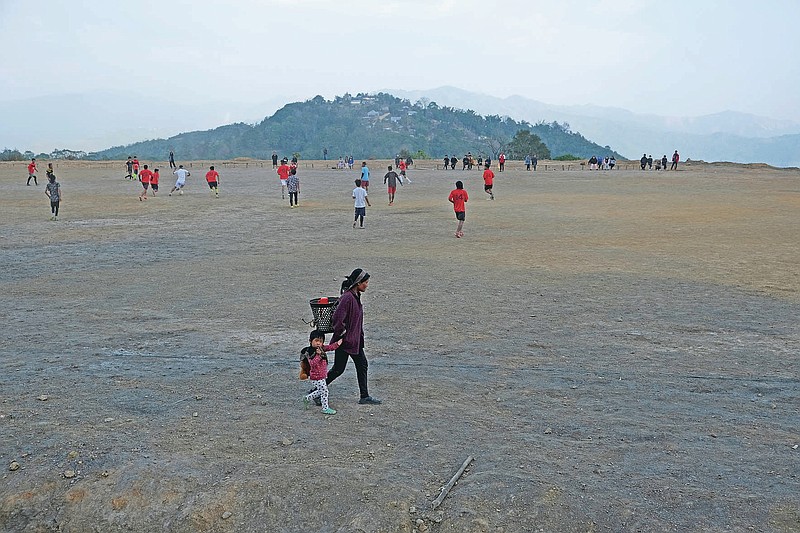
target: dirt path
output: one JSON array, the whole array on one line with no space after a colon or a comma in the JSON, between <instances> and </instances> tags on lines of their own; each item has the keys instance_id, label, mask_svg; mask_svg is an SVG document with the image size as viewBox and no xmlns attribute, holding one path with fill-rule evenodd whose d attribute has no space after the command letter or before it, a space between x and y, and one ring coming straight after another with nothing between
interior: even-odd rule
<instances>
[{"instance_id":1,"label":"dirt path","mask_svg":"<svg viewBox=\"0 0 800 533\"><path fill-rule=\"evenodd\" d=\"M138 185L122 179L121 164L58 163L57 171L66 196L59 221L51 223L43 187L25 187L24 164L0 164L0 317L5 335L0 346L0 531L479 531L800 531L800 246L800 172L739 165L687 165L679 172L526 172L514 165L496 179L496 201L485 200L479 172L437 171L421 162L391 208L379 179L372 180L366 230L352 230L352 172L324 170L319 162L301 164L301 209L288 209L271 168L253 162L223 165L221 198L210 195L202 177L204 164L194 163L186 195L167 197L172 180L162 176L160 197L138 202ZM368 269L373 279L364 298L371 392L385 401L381 406L360 406L353 365L331 387L332 418L301 407L296 358L308 335L309 298L335 295L343 277L356 267ZM464 239L454 239L455 220L446 198L456 179L464 180L470 196ZM436 512L429 505L468 455L476 458ZM386 162L370 162L373 176L382 177Z\"/></svg>"}]
</instances>

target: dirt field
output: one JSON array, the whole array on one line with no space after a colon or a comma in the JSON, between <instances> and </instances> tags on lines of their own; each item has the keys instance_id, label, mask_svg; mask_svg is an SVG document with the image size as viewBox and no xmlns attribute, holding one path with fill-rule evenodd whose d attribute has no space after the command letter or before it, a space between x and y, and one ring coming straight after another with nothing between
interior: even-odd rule
<instances>
[{"instance_id":1,"label":"dirt field","mask_svg":"<svg viewBox=\"0 0 800 533\"><path fill-rule=\"evenodd\" d=\"M51 222L43 185L26 187L25 163L0 164L0 315L4 333L0 349L0 531L363 532L800 531L800 172L756 166L688 164L676 172L523 171L517 162L496 178L494 202L485 197L479 172L435 170L433 162L420 162L390 208L382 182L386 161L374 162L366 230L351 229L353 172L325 169L321 162L301 163L301 208L289 209L270 164L221 163L221 197L212 197L204 181L205 164L194 163L185 196L166 196L174 180L163 171L160 197L138 202L139 184L123 179L123 164L58 163L56 171L65 193L59 221ZM359 406L354 366L330 386L334 417L302 407L297 357L308 336L309 298L337 295L342 278L357 266L373 275L363 302L371 394L384 400L381 406ZM446 196L460 178L470 193L464 239L453 237L456 222ZM468 456L475 459L436 511L430 504Z\"/></svg>"}]
</instances>

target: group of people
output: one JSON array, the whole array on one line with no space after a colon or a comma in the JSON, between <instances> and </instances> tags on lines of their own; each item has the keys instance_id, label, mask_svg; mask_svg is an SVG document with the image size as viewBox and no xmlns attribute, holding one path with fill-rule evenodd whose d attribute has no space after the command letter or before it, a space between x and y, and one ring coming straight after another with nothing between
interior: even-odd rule
<instances>
[{"instance_id":1,"label":"group of people","mask_svg":"<svg viewBox=\"0 0 800 533\"><path fill-rule=\"evenodd\" d=\"M354 164L354 160L353 156L348 156L346 157L340 156L339 160L337 164L337 169L352 169Z\"/></svg>"},{"instance_id":2,"label":"group of people","mask_svg":"<svg viewBox=\"0 0 800 533\"><path fill-rule=\"evenodd\" d=\"M50 221L57 221L59 213L60 205L63 195L60 184L57 180L54 171L52 163L48 163L46 171L47 182L44 193L49 198L51 210ZM38 186L38 177L37 179L38 169L36 159L32 158L30 163L27 166L28 176L26 185L29 186L32 179L34 183L34 186Z\"/></svg>"},{"instance_id":3,"label":"group of people","mask_svg":"<svg viewBox=\"0 0 800 533\"><path fill-rule=\"evenodd\" d=\"M588 162L590 170L613 170L617 163L614 155L603 158L603 157L592 156Z\"/></svg>"},{"instance_id":4,"label":"group of people","mask_svg":"<svg viewBox=\"0 0 800 533\"><path fill-rule=\"evenodd\" d=\"M641 170L652 170L654 161L652 155L648 155L645 153L640 160L640 164ZM668 159L665 153L660 160L656 160L655 165L655 170L667 170ZM680 156L677 150L675 150L672 156L669 170L677 170L677 167L680 160Z\"/></svg>"},{"instance_id":5,"label":"group of people","mask_svg":"<svg viewBox=\"0 0 800 533\"><path fill-rule=\"evenodd\" d=\"M455 233L455 238L462 238L464 235L463 228L466 217L466 204L470 198L463 186L463 182L459 180L455 182L456 188L452 190L447 200L452 203L457 223L457 227ZM493 183L495 176L488 163L486 163L484 169L483 175L484 185L484 192L488 194L490 200L494 200L493 187Z\"/></svg>"},{"instance_id":6,"label":"group of people","mask_svg":"<svg viewBox=\"0 0 800 533\"><path fill-rule=\"evenodd\" d=\"M137 179L142 186L142 190L138 197L140 201L148 200L148 193L155 197L159 191L160 171L157 167L151 171L148 164L144 164L141 171L138 170L139 163L135 155L133 158L129 157L126 163L126 167L129 173L125 178L132 179ZM192 173L181 164L174 167L174 154L170 150L170 166L176 179L175 183L167 196L172 196L176 191L179 195L183 195L183 190L186 185L187 179ZM212 194L217 198L219 197L219 173L212 164L206 173L205 178Z\"/></svg>"},{"instance_id":7,"label":"group of people","mask_svg":"<svg viewBox=\"0 0 800 533\"><path fill-rule=\"evenodd\" d=\"M477 159L469 152L461 158L462 166L462 170L472 170L473 166L483 167L484 161L483 156L479 156ZM454 154L449 157L446 154L443 159L443 166L445 170L450 169L455 170L459 160ZM491 162L490 158L486 158L486 162L490 164Z\"/></svg>"}]
</instances>

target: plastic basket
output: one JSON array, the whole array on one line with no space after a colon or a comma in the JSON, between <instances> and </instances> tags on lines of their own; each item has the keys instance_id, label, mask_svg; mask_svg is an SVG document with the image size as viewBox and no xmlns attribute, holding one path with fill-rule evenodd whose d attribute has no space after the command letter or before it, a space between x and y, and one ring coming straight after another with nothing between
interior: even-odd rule
<instances>
[{"instance_id":1,"label":"plastic basket","mask_svg":"<svg viewBox=\"0 0 800 533\"><path fill-rule=\"evenodd\" d=\"M328 303L320 303L320 298L316 298L309 301L313 316L312 326L324 333L333 333L333 314L339 302L339 297L328 297Z\"/></svg>"}]
</instances>

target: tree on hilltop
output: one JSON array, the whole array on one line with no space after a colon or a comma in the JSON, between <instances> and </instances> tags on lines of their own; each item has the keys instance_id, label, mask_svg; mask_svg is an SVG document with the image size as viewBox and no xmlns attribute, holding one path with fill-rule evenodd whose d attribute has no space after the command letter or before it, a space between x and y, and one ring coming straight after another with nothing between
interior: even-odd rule
<instances>
[{"instance_id":1,"label":"tree on hilltop","mask_svg":"<svg viewBox=\"0 0 800 533\"><path fill-rule=\"evenodd\" d=\"M507 156L512 159L523 159L529 155L536 155L542 159L550 159L551 153L547 146L543 143L540 137L528 130L519 130L507 147Z\"/></svg>"}]
</instances>

